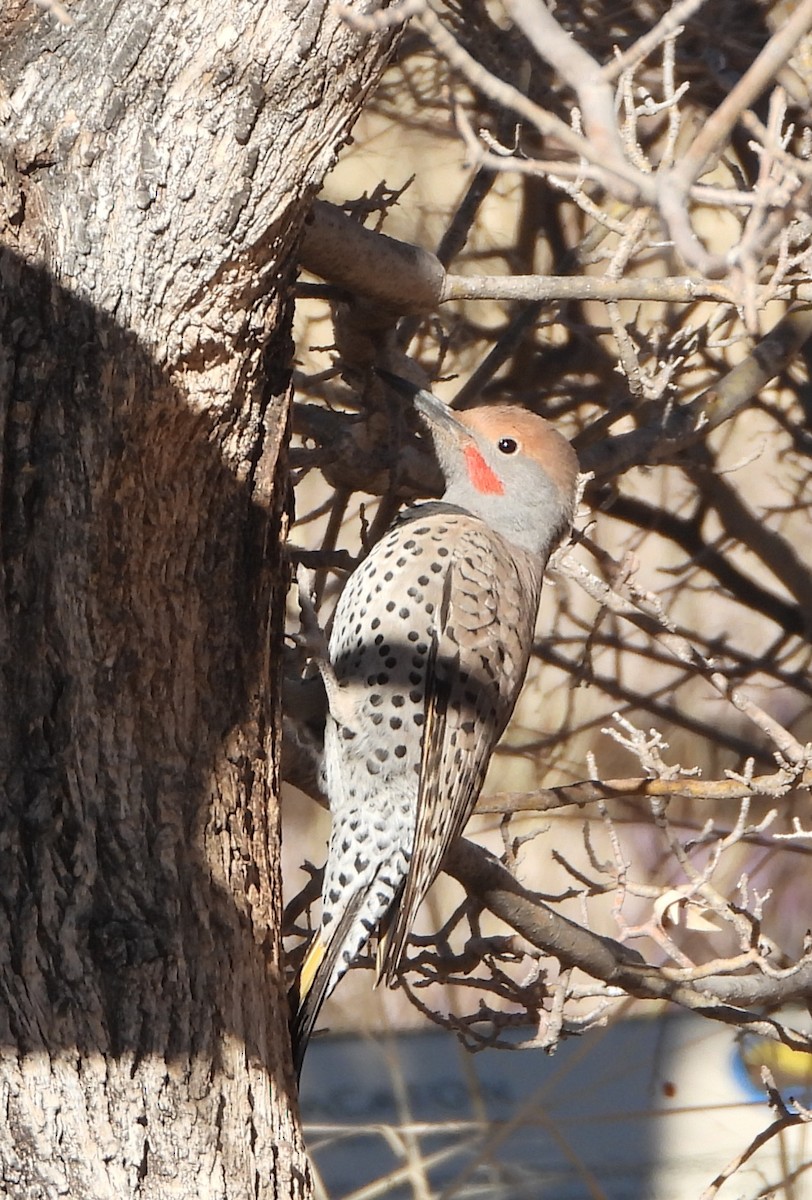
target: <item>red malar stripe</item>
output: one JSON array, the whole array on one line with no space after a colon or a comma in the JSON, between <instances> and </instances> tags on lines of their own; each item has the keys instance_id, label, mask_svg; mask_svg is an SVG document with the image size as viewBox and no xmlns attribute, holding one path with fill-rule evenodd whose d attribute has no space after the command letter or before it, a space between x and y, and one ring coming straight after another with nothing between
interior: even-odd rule
<instances>
[{"instance_id":1,"label":"red malar stripe","mask_svg":"<svg viewBox=\"0 0 812 1200\"><path fill-rule=\"evenodd\" d=\"M464 452L470 480L476 490L484 494L504 494L503 484L498 477L488 465L478 450L473 446L468 446Z\"/></svg>"}]
</instances>

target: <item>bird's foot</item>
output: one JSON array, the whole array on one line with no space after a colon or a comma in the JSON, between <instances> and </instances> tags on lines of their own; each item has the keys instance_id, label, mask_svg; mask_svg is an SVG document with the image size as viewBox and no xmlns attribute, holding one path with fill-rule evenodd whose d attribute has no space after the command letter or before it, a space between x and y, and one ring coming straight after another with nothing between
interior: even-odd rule
<instances>
[{"instance_id":1,"label":"bird's foot","mask_svg":"<svg viewBox=\"0 0 812 1200\"><path fill-rule=\"evenodd\" d=\"M314 572L299 564L296 570L296 577L300 615L300 633L293 638L307 655L308 661L314 665L320 674L326 693L330 714L338 724L350 725L354 706L346 688L339 682L330 659L327 640L318 619L313 602Z\"/></svg>"}]
</instances>

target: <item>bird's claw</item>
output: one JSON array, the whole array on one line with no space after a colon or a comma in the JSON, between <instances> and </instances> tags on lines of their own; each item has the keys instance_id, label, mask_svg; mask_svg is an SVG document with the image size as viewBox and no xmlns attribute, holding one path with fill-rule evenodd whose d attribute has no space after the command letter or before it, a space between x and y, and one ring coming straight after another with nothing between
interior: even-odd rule
<instances>
[{"instance_id":1,"label":"bird's claw","mask_svg":"<svg viewBox=\"0 0 812 1200\"><path fill-rule=\"evenodd\" d=\"M330 660L327 640L318 619L313 601L314 585L314 572L300 563L296 570L296 577L300 615L300 631L293 639L304 651L308 659L318 670L324 686L331 716L340 724L347 724L352 708L349 697L339 681Z\"/></svg>"}]
</instances>

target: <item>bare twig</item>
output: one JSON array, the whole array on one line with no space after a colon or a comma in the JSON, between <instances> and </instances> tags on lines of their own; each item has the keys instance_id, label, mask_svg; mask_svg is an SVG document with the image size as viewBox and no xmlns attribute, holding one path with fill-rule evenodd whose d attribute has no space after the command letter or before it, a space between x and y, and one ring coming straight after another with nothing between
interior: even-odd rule
<instances>
[{"instance_id":1,"label":"bare twig","mask_svg":"<svg viewBox=\"0 0 812 1200\"><path fill-rule=\"evenodd\" d=\"M779 1117L753 1139L746 1149L734 1158L701 1194L698 1200L713 1200L723 1185L728 1180L752 1157L754 1153L786 1129L809 1122L810 1114L805 1111L791 1112L784 1105L767 1071L768 1087L772 1103L779 1107Z\"/></svg>"},{"instance_id":2,"label":"bare twig","mask_svg":"<svg viewBox=\"0 0 812 1200\"><path fill-rule=\"evenodd\" d=\"M698 652L670 623L654 594L626 587L621 591L617 591L591 573L569 555L557 560L556 568L567 577L575 581L601 605L643 627L655 632L661 643L683 663L696 667L718 692L726 698L772 740L782 755L791 763L802 768L809 762L810 750L799 743L785 728L739 688L730 685L730 681Z\"/></svg>"},{"instance_id":3,"label":"bare twig","mask_svg":"<svg viewBox=\"0 0 812 1200\"><path fill-rule=\"evenodd\" d=\"M680 27L702 8L707 0L677 0L658 22L644 35L638 39L623 53L617 53L614 59L603 67L602 72L605 79L610 82L618 78L622 73L634 68L667 39L679 31Z\"/></svg>"},{"instance_id":4,"label":"bare twig","mask_svg":"<svg viewBox=\"0 0 812 1200\"><path fill-rule=\"evenodd\" d=\"M626 799L679 798L718 803L733 803L749 797L762 796L775 798L784 795L793 787L812 788L812 769L799 776L793 771L783 768L771 775L755 776L747 781L735 778L709 780L681 777L667 779L639 777L624 779L592 780L529 792L499 792L480 798L476 812L484 814L550 812L569 807L583 808L610 800Z\"/></svg>"}]
</instances>

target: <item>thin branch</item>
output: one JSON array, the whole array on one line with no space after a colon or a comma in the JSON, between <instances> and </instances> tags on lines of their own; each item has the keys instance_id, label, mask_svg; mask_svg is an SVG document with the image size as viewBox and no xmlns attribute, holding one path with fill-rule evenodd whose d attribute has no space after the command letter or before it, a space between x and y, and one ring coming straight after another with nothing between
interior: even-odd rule
<instances>
[{"instance_id":1,"label":"thin branch","mask_svg":"<svg viewBox=\"0 0 812 1200\"><path fill-rule=\"evenodd\" d=\"M650 411L651 421L639 428L589 447L579 455L583 469L592 472L599 478L613 476L633 466L677 459L680 451L705 441L705 424L711 420L713 429L735 415L777 374L788 366L812 335L812 306L805 305L788 314L754 347L749 356L688 405L674 408L664 415L660 404L638 412L641 419Z\"/></svg>"},{"instance_id":2,"label":"thin branch","mask_svg":"<svg viewBox=\"0 0 812 1200\"><path fill-rule=\"evenodd\" d=\"M603 78L599 64L561 27L541 0L505 0L505 8L528 39L538 55L556 69L567 85L575 91L580 107L586 134L593 149L607 168L626 177L628 165L614 113L614 94L611 85Z\"/></svg>"},{"instance_id":3,"label":"thin branch","mask_svg":"<svg viewBox=\"0 0 812 1200\"><path fill-rule=\"evenodd\" d=\"M785 1130L794 1126L807 1123L809 1119L809 1114L800 1112L794 1113L784 1109L780 1117L754 1138L746 1149L740 1154L736 1156L700 1195L699 1200L714 1200L722 1186L752 1157L755 1152Z\"/></svg>"},{"instance_id":4,"label":"thin branch","mask_svg":"<svg viewBox=\"0 0 812 1200\"><path fill-rule=\"evenodd\" d=\"M497 814L530 812L543 813L573 807L581 808L610 800L637 798L675 798L730 803L757 796L780 797L793 788L812 788L812 768L799 775L785 767L770 775L755 776L747 782L734 778L709 780L696 778L654 779L642 777L602 780L591 780L528 792L498 792L482 797L475 808L478 814Z\"/></svg>"},{"instance_id":5,"label":"thin branch","mask_svg":"<svg viewBox=\"0 0 812 1200\"><path fill-rule=\"evenodd\" d=\"M460 72L472 85L499 105L512 111L521 118L530 122L543 137L552 138L610 178L613 192L619 197L631 201L642 195L653 198L653 183L625 161L613 158L610 163L603 162L600 152L589 140L578 133L553 113L537 105L515 87L491 73L461 45L431 9L427 6L418 19L431 42L452 68Z\"/></svg>"},{"instance_id":6,"label":"thin branch","mask_svg":"<svg viewBox=\"0 0 812 1200\"><path fill-rule=\"evenodd\" d=\"M644 593L628 584L621 585L621 590L617 590L590 572L569 554L556 560L556 569L577 583L599 604L649 630L653 620L657 638L678 660L697 669L721 695L727 699L768 737L788 761L797 765L805 765L810 759L810 749L802 745L778 722L741 689L736 687L684 637L678 633L663 611L656 597L650 592Z\"/></svg>"},{"instance_id":7,"label":"thin branch","mask_svg":"<svg viewBox=\"0 0 812 1200\"><path fill-rule=\"evenodd\" d=\"M602 68L602 73L607 82L612 82L625 72L631 70L646 58L664 41L679 31L681 26L702 8L707 0L678 0L651 30L637 40L624 53L616 53L616 57Z\"/></svg>"},{"instance_id":8,"label":"thin branch","mask_svg":"<svg viewBox=\"0 0 812 1200\"><path fill-rule=\"evenodd\" d=\"M775 75L797 49L798 44L812 26L812 0L803 0L783 23L742 77L730 91L716 110L703 124L696 138L683 152L674 167L658 173L656 182L657 204L674 242L685 261L709 278L724 276L737 256L736 248L728 255L710 254L695 235L685 206L689 189L721 154L735 125L743 113L761 94L774 79Z\"/></svg>"},{"instance_id":9,"label":"thin branch","mask_svg":"<svg viewBox=\"0 0 812 1200\"><path fill-rule=\"evenodd\" d=\"M799 44L812 27L812 0L802 0L782 22L781 26L763 48L749 68L729 92L717 109L703 123L697 136L681 155L678 162L665 186L669 186L676 182L683 191L700 177L710 162L719 155L741 114L750 107L773 81L778 71L797 50Z\"/></svg>"},{"instance_id":10,"label":"thin branch","mask_svg":"<svg viewBox=\"0 0 812 1200\"><path fill-rule=\"evenodd\" d=\"M738 298L728 285L688 276L660 277L633 276L622 279L585 275L464 276L447 274L440 260L432 252L364 227L340 209L323 201L317 201L305 230L301 255L302 266L339 288L338 298L355 296L387 306L393 315L434 312L444 303L471 299L527 302L585 300L621 301L628 300L692 303L701 299L714 299L734 305ZM812 303L785 317L755 352L749 364L739 365L706 396L736 389L736 395L748 397L774 375L812 332ZM785 284L778 289L777 297L812 301L812 285L805 283ZM742 383L752 380L752 391L742 391Z\"/></svg>"},{"instance_id":11,"label":"thin branch","mask_svg":"<svg viewBox=\"0 0 812 1200\"><path fill-rule=\"evenodd\" d=\"M705 298L715 299L733 304L736 298L727 286L686 276L653 278L630 276L622 280L584 275L574 276L486 276L482 275L462 276L449 275L446 279L442 298L443 302L454 300L514 300L535 301L602 300L606 301L641 300L688 303ZM805 285L797 285L795 292L803 289Z\"/></svg>"},{"instance_id":12,"label":"thin branch","mask_svg":"<svg viewBox=\"0 0 812 1200\"><path fill-rule=\"evenodd\" d=\"M443 867L483 904L535 946L558 959L566 967L577 967L589 975L641 999L667 1000L715 1020L749 1030L807 1053L812 1051L812 1036L788 1028L769 1017L752 1016L745 1008L787 1003L804 997L812 986L812 955L808 954L787 971L767 976L758 972L741 975L721 974L698 979L695 987L683 973L649 965L635 952L608 937L599 936L554 912L533 893L524 888L491 854L465 839L458 839L445 862Z\"/></svg>"}]
</instances>

